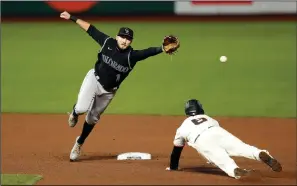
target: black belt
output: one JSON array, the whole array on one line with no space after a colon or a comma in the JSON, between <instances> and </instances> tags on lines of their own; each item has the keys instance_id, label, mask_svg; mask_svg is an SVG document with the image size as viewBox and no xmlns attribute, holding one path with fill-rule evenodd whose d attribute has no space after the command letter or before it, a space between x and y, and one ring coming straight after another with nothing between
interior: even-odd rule
<instances>
[{"instance_id":1,"label":"black belt","mask_svg":"<svg viewBox=\"0 0 297 186\"><path fill-rule=\"evenodd\" d=\"M117 90L117 87L110 88L106 88L102 83L101 81L100 83L100 78L98 74L94 71L94 74L96 79L102 86L105 90L109 92L113 92L113 91Z\"/></svg>"},{"instance_id":2,"label":"black belt","mask_svg":"<svg viewBox=\"0 0 297 186\"><path fill-rule=\"evenodd\" d=\"M194 141L194 144L198 138L205 130L197 136ZM206 130L210 128L215 127L213 126L209 126Z\"/></svg>"}]
</instances>

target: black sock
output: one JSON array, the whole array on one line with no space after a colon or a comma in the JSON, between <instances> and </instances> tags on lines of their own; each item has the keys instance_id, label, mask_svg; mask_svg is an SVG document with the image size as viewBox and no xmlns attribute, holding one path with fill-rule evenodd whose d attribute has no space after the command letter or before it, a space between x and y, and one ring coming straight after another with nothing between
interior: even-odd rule
<instances>
[{"instance_id":1,"label":"black sock","mask_svg":"<svg viewBox=\"0 0 297 186\"><path fill-rule=\"evenodd\" d=\"M77 139L77 143L82 144L83 144L85 140L89 135L93 129L95 125L92 125L88 124L85 120L82 132L78 140Z\"/></svg>"},{"instance_id":2,"label":"black sock","mask_svg":"<svg viewBox=\"0 0 297 186\"><path fill-rule=\"evenodd\" d=\"M74 103L73 109L73 113L71 113L75 116L79 116L78 115L75 110L76 103L75 105Z\"/></svg>"},{"instance_id":3,"label":"black sock","mask_svg":"<svg viewBox=\"0 0 297 186\"><path fill-rule=\"evenodd\" d=\"M78 116L78 115L75 110L74 108L72 113L74 116Z\"/></svg>"}]
</instances>

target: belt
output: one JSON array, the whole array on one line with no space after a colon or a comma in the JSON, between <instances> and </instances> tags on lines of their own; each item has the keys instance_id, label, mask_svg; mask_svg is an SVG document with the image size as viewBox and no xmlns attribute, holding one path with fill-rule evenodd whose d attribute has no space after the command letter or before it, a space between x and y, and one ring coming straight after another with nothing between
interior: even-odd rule
<instances>
[{"instance_id":1,"label":"belt","mask_svg":"<svg viewBox=\"0 0 297 186\"><path fill-rule=\"evenodd\" d=\"M100 81L100 78L98 74L94 71L94 74L96 79L102 86L105 90L109 92L113 92L113 91L117 90L117 87L107 89Z\"/></svg>"},{"instance_id":2,"label":"belt","mask_svg":"<svg viewBox=\"0 0 297 186\"><path fill-rule=\"evenodd\" d=\"M208 128L203 131L195 138L194 143L195 143L198 138L198 136L199 138L201 134L206 130L215 126L209 126Z\"/></svg>"}]
</instances>

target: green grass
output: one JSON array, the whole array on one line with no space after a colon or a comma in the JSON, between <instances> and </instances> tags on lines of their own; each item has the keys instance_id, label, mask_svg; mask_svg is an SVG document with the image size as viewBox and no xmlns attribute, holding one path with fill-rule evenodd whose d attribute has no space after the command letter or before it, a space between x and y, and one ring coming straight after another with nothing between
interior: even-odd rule
<instances>
[{"instance_id":1,"label":"green grass","mask_svg":"<svg viewBox=\"0 0 297 186\"><path fill-rule=\"evenodd\" d=\"M42 179L42 176L38 175L34 175L20 174L1 174L1 185L33 185L41 179Z\"/></svg>"},{"instance_id":2,"label":"green grass","mask_svg":"<svg viewBox=\"0 0 297 186\"><path fill-rule=\"evenodd\" d=\"M184 102L188 99L194 97L201 100L207 112L212 115L223 116L256 116L279 117L296 117L296 28L295 23L247 23L201 23L197 22L179 23L94 23L94 25L113 37L120 26L127 25L134 29L135 33L134 49L140 49L152 46L158 46L165 35L172 33L178 35L181 41L181 47L179 53L172 58L164 54L152 57L139 63L121 87L106 113L119 114L151 114L178 115L183 114ZM77 97L80 86L86 73L94 65L99 47L89 36L73 23L16 23L10 24L2 22L1 88L3 112L64 113L70 110ZM220 63L218 58L222 55L226 55L229 60L225 63Z\"/></svg>"}]
</instances>

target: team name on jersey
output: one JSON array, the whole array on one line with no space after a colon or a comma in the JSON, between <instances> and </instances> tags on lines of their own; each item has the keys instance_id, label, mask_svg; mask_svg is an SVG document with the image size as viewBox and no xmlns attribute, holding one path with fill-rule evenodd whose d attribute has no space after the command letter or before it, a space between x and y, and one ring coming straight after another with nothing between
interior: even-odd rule
<instances>
[{"instance_id":1,"label":"team name on jersey","mask_svg":"<svg viewBox=\"0 0 297 186\"><path fill-rule=\"evenodd\" d=\"M107 64L111 67L120 72L121 72L125 73L129 71L129 67L125 67L120 64L119 64L111 58L110 57L103 54L102 53L103 62Z\"/></svg>"}]
</instances>

